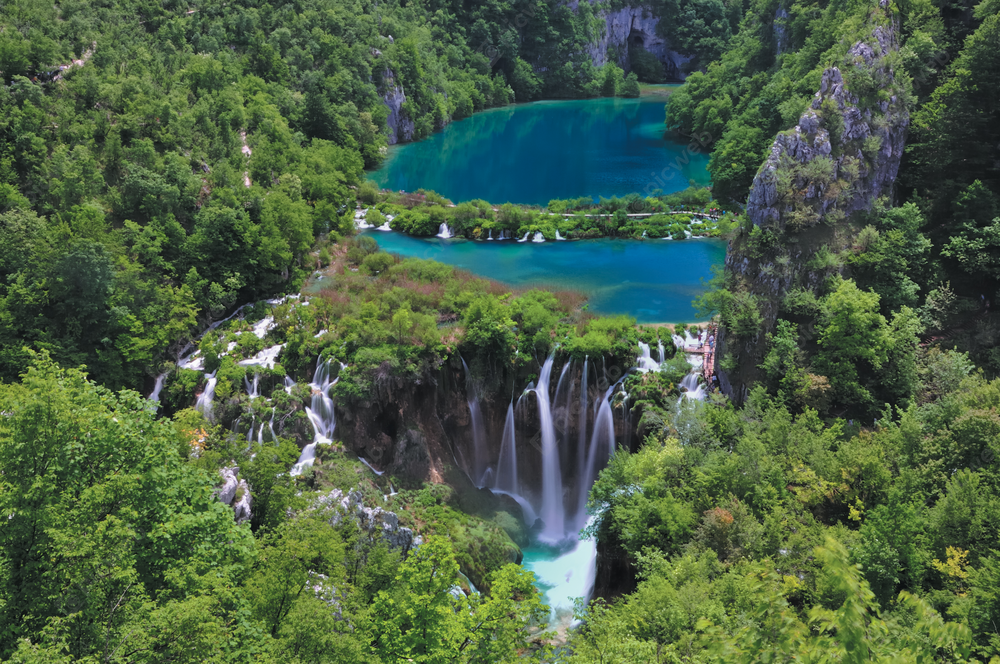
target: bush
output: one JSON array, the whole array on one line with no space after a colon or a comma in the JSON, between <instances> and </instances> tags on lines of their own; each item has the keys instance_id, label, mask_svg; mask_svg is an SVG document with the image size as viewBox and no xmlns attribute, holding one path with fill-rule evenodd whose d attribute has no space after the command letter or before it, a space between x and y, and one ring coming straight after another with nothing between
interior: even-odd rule
<instances>
[{"instance_id":1,"label":"bush","mask_svg":"<svg viewBox=\"0 0 1000 664\"><path fill-rule=\"evenodd\" d=\"M395 264L395 258L391 255L385 252L379 252L366 256L363 260L360 267L366 273L373 276L383 272Z\"/></svg>"}]
</instances>

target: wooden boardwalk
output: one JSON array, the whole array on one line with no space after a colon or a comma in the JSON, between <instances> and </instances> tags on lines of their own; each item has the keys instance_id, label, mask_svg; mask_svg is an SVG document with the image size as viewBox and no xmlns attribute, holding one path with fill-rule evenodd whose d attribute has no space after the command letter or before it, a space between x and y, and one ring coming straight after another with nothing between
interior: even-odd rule
<instances>
[{"instance_id":1,"label":"wooden boardwalk","mask_svg":"<svg viewBox=\"0 0 1000 664\"><path fill-rule=\"evenodd\" d=\"M717 326L710 325L704 335L705 341L695 344L691 344L680 347L679 351L690 354L698 354L703 356L702 374L707 385L711 386L714 373L715 351L715 339L717 332ZM709 338L713 339L711 343L707 341Z\"/></svg>"}]
</instances>

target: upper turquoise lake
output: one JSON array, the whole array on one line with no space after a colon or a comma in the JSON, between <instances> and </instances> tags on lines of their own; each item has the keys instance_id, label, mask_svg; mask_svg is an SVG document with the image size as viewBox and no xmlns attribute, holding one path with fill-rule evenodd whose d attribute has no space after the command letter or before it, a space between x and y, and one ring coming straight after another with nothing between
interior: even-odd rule
<instances>
[{"instance_id":1,"label":"upper turquoise lake","mask_svg":"<svg viewBox=\"0 0 1000 664\"><path fill-rule=\"evenodd\" d=\"M386 161L368 177L382 188L411 191L421 188L433 190L456 202L481 199L497 204L506 202L543 205L552 199L622 196L631 193L647 194L658 188L668 193L688 188L690 179L700 186L710 184L707 152L687 150L688 144L665 137L665 97L657 95L630 99L615 98L563 101L543 101L488 110L451 124L422 141L390 147Z\"/></svg>"}]
</instances>

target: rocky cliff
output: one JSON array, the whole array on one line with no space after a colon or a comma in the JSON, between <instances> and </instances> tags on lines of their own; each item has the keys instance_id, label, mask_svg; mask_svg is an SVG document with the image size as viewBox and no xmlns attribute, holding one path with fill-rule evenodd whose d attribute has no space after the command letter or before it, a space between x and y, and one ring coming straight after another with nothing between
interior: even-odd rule
<instances>
[{"instance_id":1,"label":"rocky cliff","mask_svg":"<svg viewBox=\"0 0 1000 664\"><path fill-rule=\"evenodd\" d=\"M629 46L641 46L655 56L664 64L668 77L678 80L684 80L683 67L691 58L672 50L667 40L656 33L660 18L653 15L650 8L643 6L627 6L613 11L601 10L597 16L604 21L597 39L588 44L587 50L595 67L603 66L608 60L609 49L618 54L616 63L626 71L631 69L629 58ZM570 5L575 8L576 2Z\"/></svg>"},{"instance_id":2,"label":"rocky cliff","mask_svg":"<svg viewBox=\"0 0 1000 664\"><path fill-rule=\"evenodd\" d=\"M383 74L383 87L382 98L389 110L387 124L389 131L388 143L391 145L412 140L415 128L413 120L408 117L402 107L406 100L405 92L401 84L396 83L394 72L387 68Z\"/></svg>"},{"instance_id":3,"label":"rocky cliff","mask_svg":"<svg viewBox=\"0 0 1000 664\"><path fill-rule=\"evenodd\" d=\"M838 260L817 260L818 255L834 257L853 243L859 215L871 209L878 197L890 195L903 152L909 119L902 86L897 80L887 56L898 49L897 26L888 15L888 0L882 0L872 15L868 37L854 43L839 66L831 66L823 72L820 87L795 127L778 135L755 178L747 200L747 216L752 225L731 242L726 261L727 289L742 296L741 307L756 308L761 323L753 329L738 329L724 315L715 367L724 392L741 402L750 386L758 379L758 367L767 351L766 335L774 329L784 297L794 288L817 292L831 275L844 272Z\"/></svg>"}]
</instances>

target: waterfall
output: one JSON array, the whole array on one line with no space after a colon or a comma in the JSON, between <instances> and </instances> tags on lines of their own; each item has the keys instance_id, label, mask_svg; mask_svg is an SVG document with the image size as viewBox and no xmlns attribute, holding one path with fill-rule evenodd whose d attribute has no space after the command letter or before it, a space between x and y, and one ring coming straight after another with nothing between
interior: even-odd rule
<instances>
[{"instance_id":1,"label":"waterfall","mask_svg":"<svg viewBox=\"0 0 1000 664\"><path fill-rule=\"evenodd\" d=\"M520 243L527 242L531 234L530 232L526 232L524 237L516 241Z\"/></svg>"},{"instance_id":2,"label":"waterfall","mask_svg":"<svg viewBox=\"0 0 1000 664\"><path fill-rule=\"evenodd\" d=\"M148 398L151 402L159 402L161 392L168 374L165 372L157 376L153 389Z\"/></svg>"},{"instance_id":3,"label":"waterfall","mask_svg":"<svg viewBox=\"0 0 1000 664\"><path fill-rule=\"evenodd\" d=\"M202 392L198 397L196 402L195 409L202 413L210 421L213 419L212 414L214 392L217 381L214 371L212 374L208 374L205 386Z\"/></svg>"},{"instance_id":4,"label":"waterfall","mask_svg":"<svg viewBox=\"0 0 1000 664\"><path fill-rule=\"evenodd\" d=\"M665 354L665 349L662 340L658 340L658 347L659 361L661 364L666 361Z\"/></svg>"},{"instance_id":5,"label":"waterfall","mask_svg":"<svg viewBox=\"0 0 1000 664\"><path fill-rule=\"evenodd\" d=\"M495 489L511 494L516 494L519 488L517 474L517 456L515 434L515 426L513 400L508 407L502 438L500 457L498 462L495 485Z\"/></svg>"},{"instance_id":6,"label":"waterfall","mask_svg":"<svg viewBox=\"0 0 1000 664\"><path fill-rule=\"evenodd\" d=\"M473 436L473 457L470 477L475 485L480 489L487 484L488 477L491 473L488 462L487 454L488 454L485 431L478 396L470 377L469 369L463 357L462 362L465 374L465 384Z\"/></svg>"},{"instance_id":7,"label":"waterfall","mask_svg":"<svg viewBox=\"0 0 1000 664\"><path fill-rule=\"evenodd\" d=\"M244 381L248 395L251 400L260 396L259 389L259 373L255 372L252 385L247 379L244 374Z\"/></svg>"},{"instance_id":8,"label":"waterfall","mask_svg":"<svg viewBox=\"0 0 1000 664\"><path fill-rule=\"evenodd\" d=\"M555 239L558 241L563 241L567 238L562 237L559 232L560 231L556 230L555 235Z\"/></svg>"},{"instance_id":9,"label":"waterfall","mask_svg":"<svg viewBox=\"0 0 1000 664\"><path fill-rule=\"evenodd\" d=\"M680 384L682 395L680 399L682 401L686 398L701 401L705 400L706 396L704 386L699 383L697 371L692 371L683 378Z\"/></svg>"},{"instance_id":10,"label":"waterfall","mask_svg":"<svg viewBox=\"0 0 1000 664\"><path fill-rule=\"evenodd\" d=\"M322 358L318 358L313 380L309 385L312 391L311 404L304 410L314 430L314 440L303 449L299 459L290 471L290 475L299 475L307 468L313 465L315 458L315 449L317 444L330 445L335 427L335 414L333 402L328 393L329 388L337 382L337 378L330 380L329 375L330 360L323 361Z\"/></svg>"},{"instance_id":11,"label":"waterfall","mask_svg":"<svg viewBox=\"0 0 1000 664\"><path fill-rule=\"evenodd\" d=\"M539 231L540 232L535 232L532 242L537 243L542 243L546 241L543 234Z\"/></svg>"},{"instance_id":12,"label":"waterfall","mask_svg":"<svg viewBox=\"0 0 1000 664\"><path fill-rule=\"evenodd\" d=\"M290 377L286 375L283 382L286 393L290 395L292 389L296 384Z\"/></svg>"},{"instance_id":13,"label":"waterfall","mask_svg":"<svg viewBox=\"0 0 1000 664\"><path fill-rule=\"evenodd\" d=\"M637 359L638 370L643 373L659 370L659 364L651 359L650 345L640 341L638 344L642 353Z\"/></svg>"},{"instance_id":14,"label":"waterfall","mask_svg":"<svg viewBox=\"0 0 1000 664\"><path fill-rule=\"evenodd\" d=\"M441 223L439 227L439 231L437 237L444 239L449 239L453 237L453 235L450 229L446 223Z\"/></svg>"},{"instance_id":15,"label":"waterfall","mask_svg":"<svg viewBox=\"0 0 1000 664\"><path fill-rule=\"evenodd\" d=\"M376 230L386 232L388 232L392 230L390 226L390 222L389 221L385 221L382 225L377 228Z\"/></svg>"},{"instance_id":16,"label":"waterfall","mask_svg":"<svg viewBox=\"0 0 1000 664\"><path fill-rule=\"evenodd\" d=\"M585 505L589 487L582 481L586 468L587 419L588 395L588 367L589 357L585 357L581 379L581 389L578 420L577 472L579 494Z\"/></svg>"},{"instance_id":17,"label":"waterfall","mask_svg":"<svg viewBox=\"0 0 1000 664\"><path fill-rule=\"evenodd\" d=\"M562 479L559 458L559 452L556 440L549 395L549 387L554 354L547 358L540 373L538 386L534 391L537 399L542 443L542 502L541 517L545 526L540 538L552 543L556 543L564 539L564 510L562 490Z\"/></svg>"},{"instance_id":18,"label":"waterfall","mask_svg":"<svg viewBox=\"0 0 1000 664\"><path fill-rule=\"evenodd\" d=\"M488 241L492 241L493 239L492 235L492 231L491 228L488 232L488 237L486 238Z\"/></svg>"},{"instance_id":19,"label":"waterfall","mask_svg":"<svg viewBox=\"0 0 1000 664\"><path fill-rule=\"evenodd\" d=\"M586 517L586 505L589 489L596 480L597 475L613 454L615 446L615 439L613 413L610 403L610 397L614 386L610 386L599 405L592 435L590 441L586 467L580 478L581 486L588 488L580 492L577 517L582 522Z\"/></svg>"}]
</instances>

